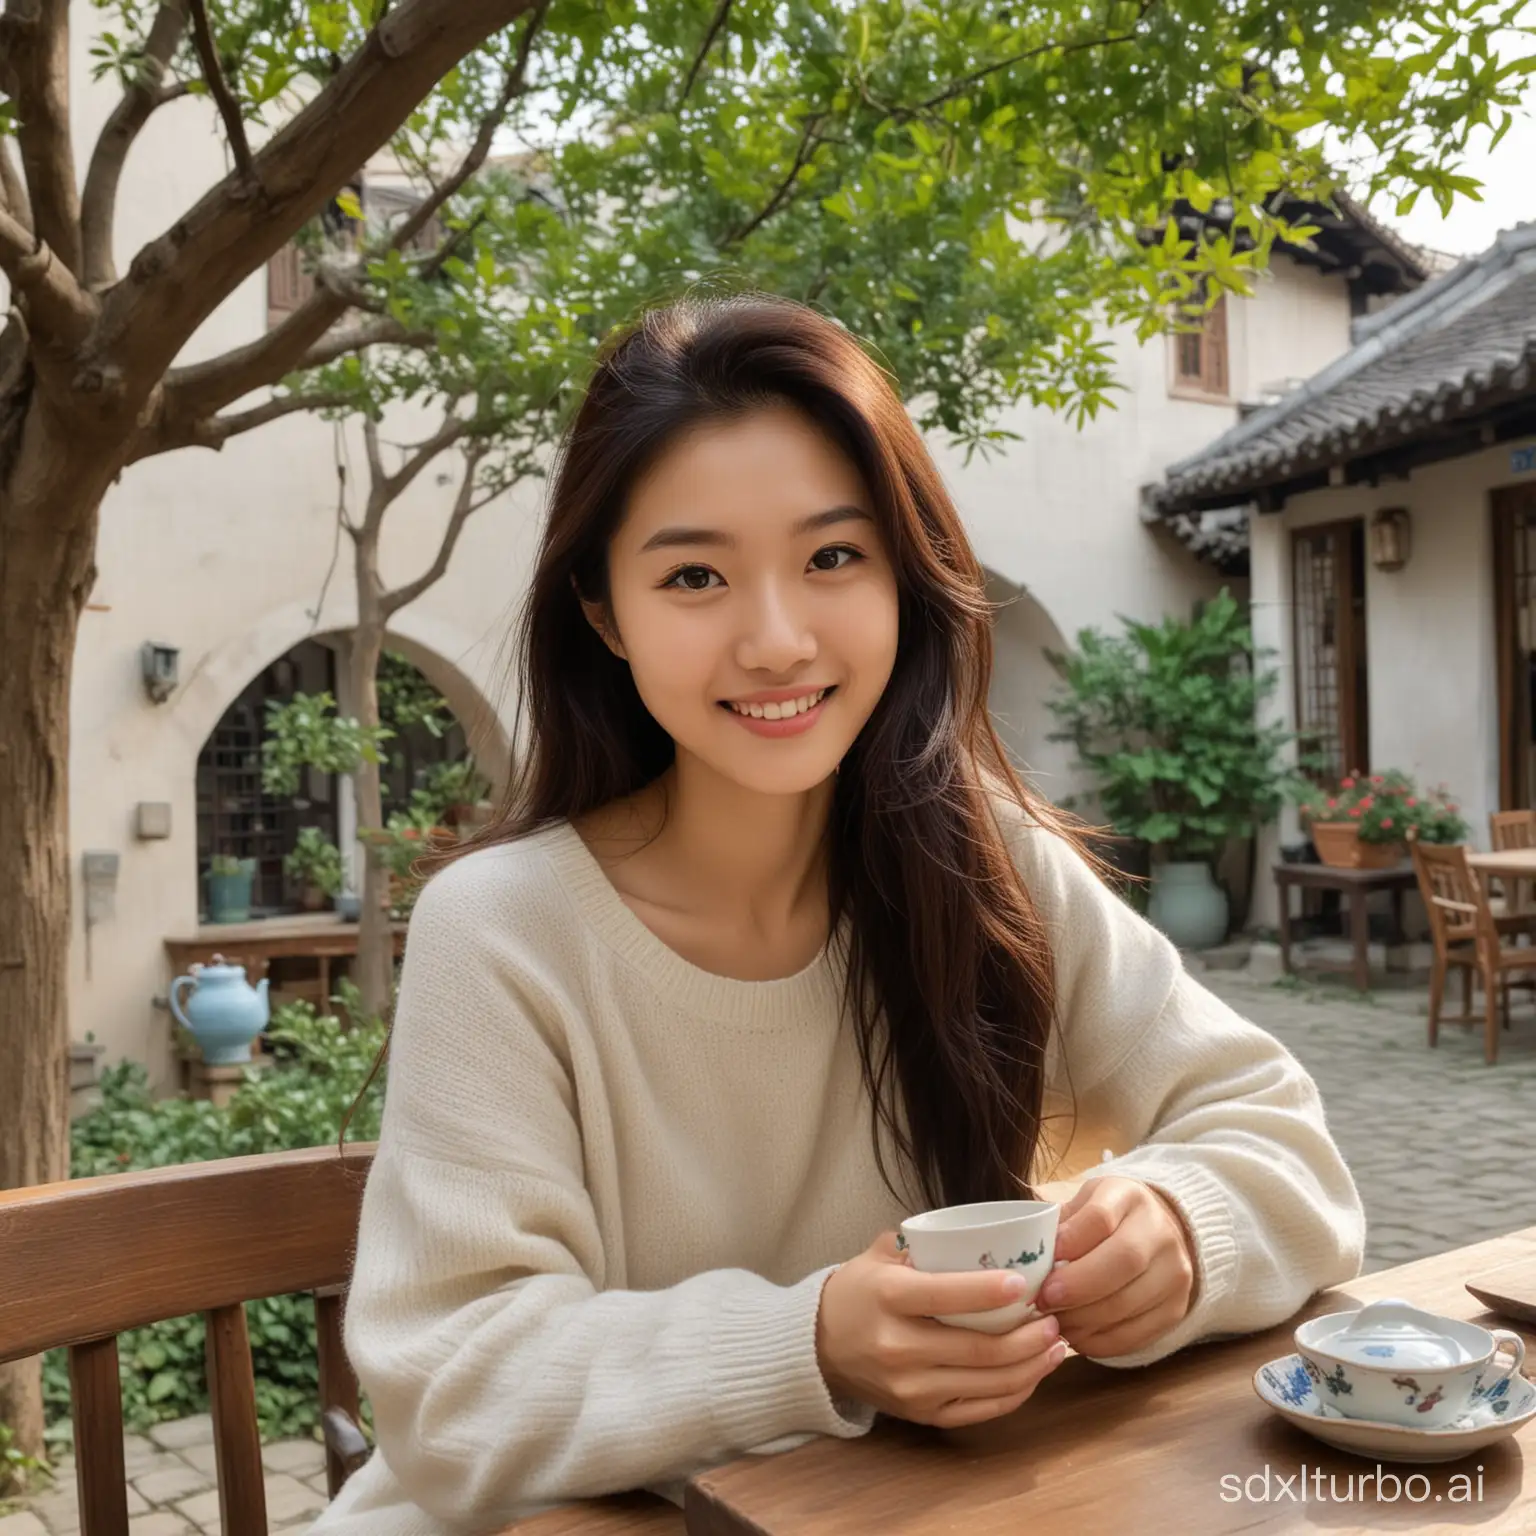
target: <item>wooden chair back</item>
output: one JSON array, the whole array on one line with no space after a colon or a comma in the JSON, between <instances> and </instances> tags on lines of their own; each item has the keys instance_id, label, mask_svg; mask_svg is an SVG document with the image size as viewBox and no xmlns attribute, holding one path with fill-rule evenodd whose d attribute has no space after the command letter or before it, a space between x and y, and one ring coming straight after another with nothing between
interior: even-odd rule
<instances>
[{"instance_id":1,"label":"wooden chair back","mask_svg":"<svg viewBox=\"0 0 1536 1536\"><path fill-rule=\"evenodd\" d=\"M1495 852L1536 847L1536 809L1490 813L1490 846Z\"/></svg>"},{"instance_id":2,"label":"wooden chair back","mask_svg":"<svg viewBox=\"0 0 1536 1536\"><path fill-rule=\"evenodd\" d=\"M1436 947L1443 955L1450 945L1489 938L1497 947L1497 936L1486 894L1467 860L1467 846L1427 844L1414 838L1409 845Z\"/></svg>"},{"instance_id":3,"label":"wooden chair back","mask_svg":"<svg viewBox=\"0 0 1536 1536\"><path fill-rule=\"evenodd\" d=\"M360 1143L341 1156L336 1146L82 1179L0 1193L0 1362L22 1359L56 1347L68 1347L81 1536L128 1536L128 1518L117 1336L128 1329L199 1312L206 1317L206 1362L223 1536L268 1536L253 1373L243 1302L306 1291L315 1294L322 1416L326 1432L328 1482L332 1496L368 1452L357 1429L358 1385L342 1348L342 1306L352 1266L361 1197L374 1146Z\"/></svg>"}]
</instances>

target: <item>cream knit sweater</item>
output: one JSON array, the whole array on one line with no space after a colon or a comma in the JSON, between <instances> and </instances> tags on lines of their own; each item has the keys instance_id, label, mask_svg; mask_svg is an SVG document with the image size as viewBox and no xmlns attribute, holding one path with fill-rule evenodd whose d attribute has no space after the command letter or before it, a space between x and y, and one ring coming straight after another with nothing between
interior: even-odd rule
<instances>
[{"instance_id":1,"label":"cream knit sweater","mask_svg":"<svg viewBox=\"0 0 1536 1536\"><path fill-rule=\"evenodd\" d=\"M872 1414L829 1397L814 1352L819 1293L830 1271L922 1204L894 1200L878 1176L853 1036L838 1024L841 979L830 947L800 974L764 982L722 978L684 961L631 912L575 830L563 821L517 843L467 856L429 882L411 922L378 1152L365 1193L345 1343L374 1411L379 1448L313 1528L314 1536L472 1536L558 1500L646 1485L674 1493L690 1472L741 1453L866 1432ZM1047 1058L1048 1112L1077 1114L1035 1175L1132 1176L1171 1198L1197 1240L1198 1289L1192 1313L1152 1348L1110 1364L1143 1365L1203 1336L1265 1328L1293 1314L1314 1290L1357 1275L1364 1223L1356 1187L1327 1131L1314 1082L1281 1046L1190 979L1172 946L1103 886L1066 843L999 805L1015 856L1053 942L1061 1024Z\"/></svg>"}]
</instances>

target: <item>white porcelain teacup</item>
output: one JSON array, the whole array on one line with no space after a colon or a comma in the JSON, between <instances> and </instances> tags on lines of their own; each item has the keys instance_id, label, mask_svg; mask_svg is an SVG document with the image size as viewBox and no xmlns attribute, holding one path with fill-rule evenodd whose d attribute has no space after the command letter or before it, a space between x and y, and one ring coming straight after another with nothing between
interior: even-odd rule
<instances>
[{"instance_id":1,"label":"white porcelain teacup","mask_svg":"<svg viewBox=\"0 0 1536 1536\"><path fill-rule=\"evenodd\" d=\"M910 1217L899 1225L898 1247L907 1250L914 1268L929 1273L950 1273L994 1269L1011 1271L1024 1279L1027 1287L1017 1302L986 1311L939 1316L936 1321L990 1333L1004 1333L1034 1315L1034 1299L1053 1266L1060 1206L1050 1201L1006 1200L940 1208Z\"/></svg>"},{"instance_id":2,"label":"white porcelain teacup","mask_svg":"<svg viewBox=\"0 0 1536 1536\"><path fill-rule=\"evenodd\" d=\"M1491 1330L1419 1309L1402 1300L1382 1300L1355 1311L1317 1317L1295 1329L1294 1341L1320 1401L1345 1417L1426 1429L1444 1428L1478 1405L1500 1381L1520 1373L1526 1347L1519 1335L1504 1329Z\"/></svg>"}]
</instances>

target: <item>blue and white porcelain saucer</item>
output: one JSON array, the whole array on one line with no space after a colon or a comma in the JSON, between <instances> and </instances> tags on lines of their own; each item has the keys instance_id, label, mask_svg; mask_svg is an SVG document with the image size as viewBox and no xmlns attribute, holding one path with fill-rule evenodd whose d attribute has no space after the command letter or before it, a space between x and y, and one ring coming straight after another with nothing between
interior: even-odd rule
<instances>
[{"instance_id":1,"label":"blue and white porcelain saucer","mask_svg":"<svg viewBox=\"0 0 1536 1536\"><path fill-rule=\"evenodd\" d=\"M1500 1379L1484 1394L1477 1394L1469 1411L1446 1428L1428 1430L1344 1417L1318 1397L1300 1354L1288 1354L1259 1367L1252 1381L1261 1400L1303 1431L1340 1450L1378 1459L1425 1463L1448 1461L1476 1452L1513 1433L1536 1416L1536 1385L1522 1376Z\"/></svg>"}]
</instances>

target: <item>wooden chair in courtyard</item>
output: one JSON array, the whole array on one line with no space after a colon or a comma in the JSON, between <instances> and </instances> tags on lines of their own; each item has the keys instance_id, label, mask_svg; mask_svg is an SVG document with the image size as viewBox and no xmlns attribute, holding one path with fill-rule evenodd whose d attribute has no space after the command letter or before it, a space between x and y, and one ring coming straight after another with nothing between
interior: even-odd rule
<instances>
[{"instance_id":1,"label":"wooden chair in courtyard","mask_svg":"<svg viewBox=\"0 0 1536 1536\"><path fill-rule=\"evenodd\" d=\"M1409 843L1433 938L1434 957L1430 982L1428 1044L1437 1046L1440 1011L1449 969L1463 971L1463 1012L1459 1021L1470 1026L1474 1021L1471 1008L1473 975L1480 977L1484 992L1484 1055L1489 1065L1497 1061L1500 1012L1509 1028L1509 988L1512 977L1536 975L1536 946L1517 947L1503 943L1504 937L1530 932L1530 917L1516 914L1495 917L1483 886L1467 862L1467 847L1426 844L1416 839Z\"/></svg>"},{"instance_id":2,"label":"wooden chair in courtyard","mask_svg":"<svg viewBox=\"0 0 1536 1536\"><path fill-rule=\"evenodd\" d=\"M1536 810L1515 810L1490 813L1490 849L1495 852L1536 848ZM1524 879L1501 880L1504 893L1504 907L1507 912L1530 913L1532 908L1532 882Z\"/></svg>"},{"instance_id":3,"label":"wooden chair in courtyard","mask_svg":"<svg viewBox=\"0 0 1536 1536\"><path fill-rule=\"evenodd\" d=\"M331 1497L370 1454L359 1421L359 1387L343 1348L343 1304L352 1268L361 1197L375 1146L349 1144L344 1161L335 1146L177 1166L0 1192L0 1362L22 1359L55 1347L68 1348L81 1536L128 1536L129 1524L117 1336L131 1328L202 1312L206 1322L205 1359L213 1428L221 1536L269 1536L253 1371L243 1303L262 1297L311 1292L316 1306L320 1406ZM683 1536L683 1511L654 1495L639 1493L571 1503L516 1524L516 1536Z\"/></svg>"}]
</instances>

